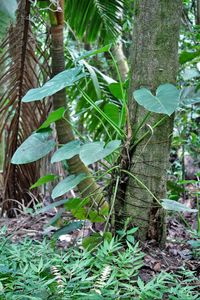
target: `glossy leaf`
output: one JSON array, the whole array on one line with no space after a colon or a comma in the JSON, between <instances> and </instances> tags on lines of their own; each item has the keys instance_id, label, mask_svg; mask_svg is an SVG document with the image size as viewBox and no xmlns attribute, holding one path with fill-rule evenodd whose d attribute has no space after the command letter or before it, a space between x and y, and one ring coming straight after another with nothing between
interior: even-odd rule
<instances>
[{"instance_id":1,"label":"glossy leaf","mask_svg":"<svg viewBox=\"0 0 200 300\"><path fill-rule=\"evenodd\" d=\"M53 155L51 159L51 163L53 163L61 161L72 158L74 156L78 154L79 154L80 150L80 142L76 140L77 141L72 141L66 144L57 150Z\"/></svg>"},{"instance_id":2,"label":"glossy leaf","mask_svg":"<svg viewBox=\"0 0 200 300\"><path fill-rule=\"evenodd\" d=\"M158 87L156 91L156 96L153 95L150 90L144 88L134 91L133 95L135 100L137 101L137 103L144 107L149 111L157 113L161 113L166 114L170 116L176 109L178 107L179 97L179 92L175 86L171 84L163 84Z\"/></svg>"},{"instance_id":3,"label":"glossy leaf","mask_svg":"<svg viewBox=\"0 0 200 300\"><path fill-rule=\"evenodd\" d=\"M162 199L162 203L161 204L164 209L172 211L181 212L195 212L199 211L197 209L193 209L189 208L185 205L173 200L167 199Z\"/></svg>"},{"instance_id":4,"label":"glossy leaf","mask_svg":"<svg viewBox=\"0 0 200 300\"><path fill-rule=\"evenodd\" d=\"M47 183L52 181L56 179L58 176L53 174L49 174L47 175L46 175L38 179L30 188L31 189L35 188Z\"/></svg>"},{"instance_id":5,"label":"glossy leaf","mask_svg":"<svg viewBox=\"0 0 200 300\"><path fill-rule=\"evenodd\" d=\"M45 130L47 131L43 131L34 133L24 141L16 151L13 156L11 162L14 164L24 164L36 161L48 154L55 146L56 144L52 136L52 131L50 130Z\"/></svg>"},{"instance_id":6,"label":"glossy leaf","mask_svg":"<svg viewBox=\"0 0 200 300\"><path fill-rule=\"evenodd\" d=\"M81 174L75 175L71 175L66 178L56 185L52 192L52 198L54 199L60 196L61 196L77 186L78 184L86 178L86 175L82 173Z\"/></svg>"},{"instance_id":7,"label":"glossy leaf","mask_svg":"<svg viewBox=\"0 0 200 300\"><path fill-rule=\"evenodd\" d=\"M114 141L110 141L105 147L105 143L103 142L98 142L90 143L86 144L81 147L80 156L81 160L83 161L85 165L88 165L93 163L99 160L104 158L109 155L116 150L120 146L121 142L120 140L112 140Z\"/></svg>"},{"instance_id":8,"label":"glossy leaf","mask_svg":"<svg viewBox=\"0 0 200 300\"><path fill-rule=\"evenodd\" d=\"M22 99L23 102L28 102L40 100L48 96L50 96L61 90L66 87L72 86L75 82L79 80L85 76L85 74L81 73L81 68L79 67L74 67L76 68L69 69L62 72L55 76L43 85L42 87L29 90L25 96Z\"/></svg>"},{"instance_id":9,"label":"glossy leaf","mask_svg":"<svg viewBox=\"0 0 200 300\"><path fill-rule=\"evenodd\" d=\"M52 111L49 115L46 121L40 126L38 130L43 129L48 127L53 123L61 119L62 119L63 115L65 111L65 108L63 107L60 108L55 111Z\"/></svg>"}]
</instances>

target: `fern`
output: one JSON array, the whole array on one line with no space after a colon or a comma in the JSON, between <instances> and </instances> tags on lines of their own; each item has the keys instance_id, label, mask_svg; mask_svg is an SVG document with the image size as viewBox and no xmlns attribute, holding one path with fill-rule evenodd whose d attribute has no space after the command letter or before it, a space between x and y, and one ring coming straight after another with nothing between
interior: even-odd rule
<instances>
[{"instance_id":1,"label":"fern","mask_svg":"<svg viewBox=\"0 0 200 300\"><path fill-rule=\"evenodd\" d=\"M58 293L61 294L64 292L64 288L63 279L61 274L59 270L56 266L52 266L51 268L51 272L54 277L55 277L57 284L58 289Z\"/></svg>"},{"instance_id":2,"label":"fern","mask_svg":"<svg viewBox=\"0 0 200 300\"><path fill-rule=\"evenodd\" d=\"M94 287L93 289L96 293L101 294L101 290L100 289L104 288L105 285L108 280L112 270L110 265L106 265L100 275L96 282L94 283Z\"/></svg>"}]
</instances>

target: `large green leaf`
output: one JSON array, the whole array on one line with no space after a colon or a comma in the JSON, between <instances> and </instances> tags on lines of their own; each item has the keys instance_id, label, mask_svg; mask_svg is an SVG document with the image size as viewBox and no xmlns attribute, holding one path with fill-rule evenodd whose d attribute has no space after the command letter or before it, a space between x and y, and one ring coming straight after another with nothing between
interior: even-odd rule
<instances>
[{"instance_id":1,"label":"large green leaf","mask_svg":"<svg viewBox=\"0 0 200 300\"><path fill-rule=\"evenodd\" d=\"M38 130L43 129L48 127L53 123L61 119L62 118L65 111L65 108L64 107L60 107L62 108L58 108L57 110L51 112L45 122L40 126Z\"/></svg>"},{"instance_id":2,"label":"large green leaf","mask_svg":"<svg viewBox=\"0 0 200 300\"><path fill-rule=\"evenodd\" d=\"M149 111L157 113L161 113L166 114L170 116L176 109L178 107L179 97L179 91L174 85L166 83L168 84L163 84L158 87L156 91L156 96L153 95L149 89L143 88L136 90L133 94L134 98L137 102L139 104L144 107Z\"/></svg>"},{"instance_id":3,"label":"large green leaf","mask_svg":"<svg viewBox=\"0 0 200 300\"><path fill-rule=\"evenodd\" d=\"M91 143L88 143L81 146L79 141L73 141L66 144L56 151L53 156L51 160L52 163L58 162L60 161L69 159L76 155L80 154L79 155L82 161L87 165L91 164L99 160L104 158L110 154L114 151L120 146L121 142L120 140L112 140L114 141L110 141L105 147L105 142L99 141Z\"/></svg>"},{"instance_id":4,"label":"large green leaf","mask_svg":"<svg viewBox=\"0 0 200 300\"><path fill-rule=\"evenodd\" d=\"M75 140L77 141L72 141L66 144L59 149L55 152L51 159L51 163L59 162L60 161L69 159L78 154L79 154L80 150L80 141Z\"/></svg>"},{"instance_id":5,"label":"large green leaf","mask_svg":"<svg viewBox=\"0 0 200 300\"><path fill-rule=\"evenodd\" d=\"M98 142L90 143L86 144L81 147L80 156L81 160L83 161L85 165L88 165L93 163L99 160L104 158L109 155L114 151L120 146L121 142L120 140L112 140L114 141L110 141L105 147L105 143L103 142Z\"/></svg>"},{"instance_id":6,"label":"large green leaf","mask_svg":"<svg viewBox=\"0 0 200 300\"><path fill-rule=\"evenodd\" d=\"M28 102L40 100L48 96L52 95L66 87L72 86L74 83L84 77L86 75L83 73L81 73L81 67L74 67L76 68L69 69L62 72L58 74L51 79L42 86L42 87L29 90L25 96L22 99L23 102Z\"/></svg>"},{"instance_id":7,"label":"large green leaf","mask_svg":"<svg viewBox=\"0 0 200 300\"><path fill-rule=\"evenodd\" d=\"M162 203L161 204L164 209L172 211L181 212L197 212L198 210L196 209L192 209L190 208L185 205L173 200L169 199L162 199Z\"/></svg>"},{"instance_id":8,"label":"large green leaf","mask_svg":"<svg viewBox=\"0 0 200 300\"><path fill-rule=\"evenodd\" d=\"M77 186L78 184L86 178L86 175L82 173L81 174L75 175L71 175L66 178L56 185L52 192L52 198L54 199L60 196L61 196Z\"/></svg>"},{"instance_id":9,"label":"large green leaf","mask_svg":"<svg viewBox=\"0 0 200 300\"><path fill-rule=\"evenodd\" d=\"M16 151L13 156L11 162L14 164L24 164L36 161L48 154L55 146L56 144L52 136L52 131L50 130L45 130L47 131L43 131L34 133L24 141Z\"/></svg>"}]
</instances>

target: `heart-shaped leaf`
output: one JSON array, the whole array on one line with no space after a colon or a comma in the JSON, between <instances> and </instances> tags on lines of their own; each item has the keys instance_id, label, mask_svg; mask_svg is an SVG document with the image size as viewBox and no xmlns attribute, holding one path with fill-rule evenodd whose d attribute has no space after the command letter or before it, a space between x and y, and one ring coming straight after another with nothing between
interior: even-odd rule
<instances>
[{"instance_id":1,"label":"heart-shaped leaf","mask_svg":"<svg viewBox=\"0 0 200 300\"><path fill-rule=\"evenodd\" d=\"M66 178L56 185L57 186L53 189L51 197L54 199L58 197L61 196L77 186L80 182L86 178L86 175L82 173L81 174L75 175L71 175Z\"/></svg>"},{"instance_id":2,"label":"heart-shaped leaf","mask_svg":"<svg viewBox=\"0 0 200 300\"><path fill-rule=\"evenodd\" d=\"M52 131L50 130L47 130L43 131L34 133L24 141L16 151L13 156L11 162L11 163L16 164L24 164L36 161L48 154L55 146L56 144L52 136Z\"/></svg>"},{"instance_id":3,"label":"heart-shaped leaf","mask_svg":"<svg viewBox=\"0 0 200 300\"><path fill-rule=\"evenodd\" d=\"M163 84L158 87L156 91L156 96L153 95L149 89L143 88L136 90L133 94L134 98L137 102L139 104L151 112L160 113L166 114L170 116L176 109L178 107L179 97L179 92L177 88L174 85L170 84Z\"/></svg>"},{"instance_id":4,"label":"heart-shaped leaf","mask_svg":"<svg viewBox=\"0 0 200 300\"><path fill-rule=\"evenodd\" d=\"M161 204L164 209L172 211L181 212L195 212L199 211L197 209L193 209L189 208L185 205L173 200L167 199L162 199L162 203Z\"/></svg>"},{"instance_id":5,"label":"heart-shaped leaf","mask_svg":"<svg viewBox=\"0 0 200 300\"><path fill-rule=\"evenodd\" d=\"M114 141L110 141L104 148L105 143L103 142L99 142L89 143L82 146L80 152L80 157L86 166L87 165L91 164L99 160L104 158L109 155L114 151L120 146L121 142L120 140L112 140Z\"/></svg>"},{"instance_id":6,"label":"heart-shaped leaf","mask_svg":"<svg viewBox=\"0 0 200 300\"><path fill-rule=\"evenodd\" d=\"M59 162L60 161L69 159L78 154L79 154L80 150L80 142L76 140L77 141L72 141L66 144L56 151L53 155L51 159L51 163Z\"/></svg>"},{"instance_id":7,"label":"heart-shaped leaf","mask_svg":"<svg viewBox=\"0 0 200 300\"><path fill-rule=\"evenodd\" d=\"M28 102L40 100L46 97L54 94L60 90L68 86L72 86L75 82L79 80L85 76L85 74L81 73L80 75L81 69L80 67L74 67L76 68L69 69L62 72L58 74L51 79L42 86L42 87L29 90L25 96L22 99L23 102Z\"/></svg>"}]
</instances>

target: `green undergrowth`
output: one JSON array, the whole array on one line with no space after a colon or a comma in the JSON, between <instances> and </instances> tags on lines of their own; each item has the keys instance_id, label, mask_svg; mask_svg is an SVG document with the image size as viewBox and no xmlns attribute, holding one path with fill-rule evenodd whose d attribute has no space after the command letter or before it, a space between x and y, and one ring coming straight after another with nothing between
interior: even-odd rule
<instances>
[{"instance_id":1,"label":"green undergrowth","mask_svg":"<svg viewBox=\"0 0 200 300\"><path fill-rule=\"evenodd\" d=\"M156 299L187 300L200 299L194 283L198 281L192 272L187 271L183 271L175 275L165 273L161 273L146 284L142 280L139 276L139 271L143 264L143 259L144 255L140 249L137 243L133 244L127 241L122 243L119 239L113 238L110 242L106 241L91 252L72 246L66 249L53 248L51 243L45 239L41 242L25 239L18 243L14 243L2 233L0 237L0 300L45 300L50 299L54 300L77 299L97 300L106 299L127 299L152 300Z\"/></svg>"}]
</instances>

